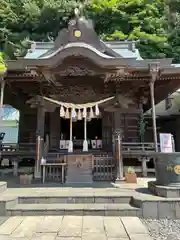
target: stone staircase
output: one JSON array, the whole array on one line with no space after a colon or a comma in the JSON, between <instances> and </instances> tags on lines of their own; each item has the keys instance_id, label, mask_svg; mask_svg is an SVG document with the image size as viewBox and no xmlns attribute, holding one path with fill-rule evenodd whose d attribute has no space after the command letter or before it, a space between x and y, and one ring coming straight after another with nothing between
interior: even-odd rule
<instances>
[{"instance_id":1,"label":"stone staircase","mask_svg":"<svg viewBox=\"0 0 180 240\"><path fill-rule=\"evenodd\" d=\"M115 188L106 188L102 186L90 187L94 185L86 184L84 188L79 188L74 186L62 188L37 188L7 189L7 182L0 182L0 216L39 216L58 215L60 216L67 215L84 216L82 215L97 216L142 216L142 211L141 207L137 204L133 205L131 204L133 201L132 192L120 190Z\"/></svg>"},{"instance_id":2,"label":"stone staircase","mask_svg":"<svg viewBox=\"0 0 180 240\"><path fill-rule=\"evenodd\" d=\"M87 215L92 216L90 215L96 216L94 215L101 216L141 216L141 208L135 207L130 204L131 196L126 194L106 197L108 196L84 196L80 194L76 196L37 196L19 197L14 203L14 207L12 204L7 206L6 211L6 215L11 216L28 216L37 215L41 216L52 215L73 215L78 216Z\"/></svg>"},{"instance_id":3,"label":"stone staircase","mask_svg":"<svg viewBox=\"0 0 180 240\"><path fill-rule=\"evenodd\" d=\"M7 188L7 182L0 182L0 216L55 216L62 216L66 215L75 216L118 216L122 217L125 216L134 217L132 216L142 217L146 219L180 219L180 199L176 198L164 198L152 195L148 192L139 193L128 188L122 184L122 187L112 187L87 184L83 187L73 186L74 185L63 187L47 187L17 188Z\"/></svg>"}]
</instances>

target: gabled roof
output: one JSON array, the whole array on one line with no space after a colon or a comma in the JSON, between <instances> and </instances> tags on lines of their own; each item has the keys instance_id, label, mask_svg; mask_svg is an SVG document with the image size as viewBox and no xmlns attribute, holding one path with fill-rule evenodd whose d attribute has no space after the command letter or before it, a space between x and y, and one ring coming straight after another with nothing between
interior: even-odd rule
<instances>
[{"instance_id":1,"label":"gabled roof","mask_svg":"<svg viewBox=\"0 0 180 240\"><path fill-rule=\"evenodd\" d=\"M105 54L103 54L106 58L111 57L112 57L133 58L139 60L143 60L137 48L133 48L131 46L135 43L133 42L122 41L124 42L117 41L119 42L104 42L105 45L107 49L107 53L106 51ZM35 42L37 43L33 43L31 48L27 53L25 57L25 59L39 59L50 56L51 55L56 54L56 51L53 42ZM101 52L99 51L91 45L87 44L83 42L79 42L75 43L69 43L65 46L63 47L62 45L61 49L78 46L81 47L86 47L91 49L96 52Z\"/></svg>"},{"instance_id":2,"label":"gabled roof","mask_svg":"<svg viewBox=\"0 0 180 240\"><path fill-rule=\"evenodd\" d=\"M173 74L175 75L180 73L180 65L172 65L172 59L149 59L143 60L138 50L135 46L135 41L117 41L103 42L98 36L94 29L91 21L84 18L85 17L77 16L69 22L67 29L62 29L59 33L57 37L54 42L36 42L31 45L31 47L23 60L22 58L15 61L7 61L8 70L15 70L35 69L39 68L48 70L53 69L59 67L64 60L69 57L77 57L89 59L89 60L102 69L117 70L122 68L126 68L126 70L132 72L141 71L145 72L149 75L149 69L151 64L158 63L160 67L161 73L163 75L168 75Z\"/></svg>"},{"instance_id":3,"label":"gabled roof","mask_svg":"<svg viewBox=\"0 0 180 240\"><path fill-rule=\"evenodd\" d=\"M135 42L131 41L125 41L123 42L119 41L103 42L96 33L93 27L92 21L88 20L83 17L77 17L70 21L67 29L62 29L59 33L57 37L54 42L36 42L32 44L30 49L24 59L40 59L45 57L51 56L56 54L58 50L66 48L75 46L76 43L80 47L84 47L91 48L91 50L96 52L99 56L101 52L105 58L111 57L116 58L131 58L135 59L142 60L138 50L135 46Z\"/></svg>"}]
</instances>

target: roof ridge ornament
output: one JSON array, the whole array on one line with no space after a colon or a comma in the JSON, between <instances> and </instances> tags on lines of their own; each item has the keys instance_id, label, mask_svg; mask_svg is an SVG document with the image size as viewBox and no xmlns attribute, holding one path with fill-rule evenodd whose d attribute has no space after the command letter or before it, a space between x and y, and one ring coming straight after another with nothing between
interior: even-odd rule
<instances>
[{"instance_id":1,"label":"roof ridge ornament","mask_svg":"<svg viewBox=\"0 0 180 240\"><path fill-rule=\"evenodd\" d=\"M81 14L81 8L82 10L81 4L79 8L77 6L74 10L74 12L75 18L74 18L69 21L69 25L73 25L72 26L76 24L80 19L82 17Z\"/></svg>"},{"instance_id":2,"label":"roof ridge ornament","mask_svg":"<svg viewBox=\"0 0 180 240\"><path fill-rule=\"evenodd\" d=\"M75 8L74 11L75 16L78 20L79 18L81 13L79 8Z\"/></svg>"}]
</instances>

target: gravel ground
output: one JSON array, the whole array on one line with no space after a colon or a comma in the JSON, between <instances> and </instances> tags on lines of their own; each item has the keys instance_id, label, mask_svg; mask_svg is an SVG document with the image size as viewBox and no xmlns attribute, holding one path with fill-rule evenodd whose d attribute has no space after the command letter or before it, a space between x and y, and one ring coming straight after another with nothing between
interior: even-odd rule
<instances>
[{"instance_id":1,"label":"gravel ground","mask_svg":"<svg viewBox=\"0 0 180 240\"><path fill-rule=\"evenodd\" d=\"M144 224L145 224L148 229L150 233L150 234L154 240L180 240L180 220L170 220L166 219L160 220L149 220L141 219Z\"/></svg>"}]
</instances>

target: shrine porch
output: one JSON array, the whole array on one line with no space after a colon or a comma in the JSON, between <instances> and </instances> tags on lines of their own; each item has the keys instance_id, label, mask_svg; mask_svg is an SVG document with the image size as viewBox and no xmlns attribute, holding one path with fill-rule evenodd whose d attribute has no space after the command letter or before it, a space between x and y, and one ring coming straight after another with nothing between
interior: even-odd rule
<instances>
[{"instance_id":1,"label":"shrine porch","mask_svg":"<svg viewBox=\"0 0 180 240\"><path fill-rule=\"evenodd\" d=\"M117 163L112 153L103 151L99 149L95 150L90 150L87 154L79 150L74 151L74 153L68 153L60 148L55 151L49 152L47 156L46 166L41 168L45 170L41 170L41 176L40 183L43 179L43 176L46 175L45 180L49 182L60 182L64 183L67 179L68 167L68 162L67 160L70 155L73 160L69 161L74 163L74 168L82 161L77 159L85 158L91 156L91 160L88 160L88 169L86 168L86 172L88 171L93 181L115 181L116 177L116 171ZM142 174L146 176L150 174L154 176L154 165L153 160L151 157L151 153L154 152L153 143L144 143L143 146L139 143L122 143L123 165L123 171L126 172L129 166L133 166L137 174L141 176ZM23 148L19 148L14 146L10 146L4 145L2 153L3 159L10 159L10 166L1 166L1 174L6 174L13 173L14 177L20 174L34 174L34 169L36 156L35 145L33 144L26 145L26 147L22 144ZM73 173L74 169L70 169ZM27 150L29 147L29 151Z\"/></svg>"}]
</instances>

